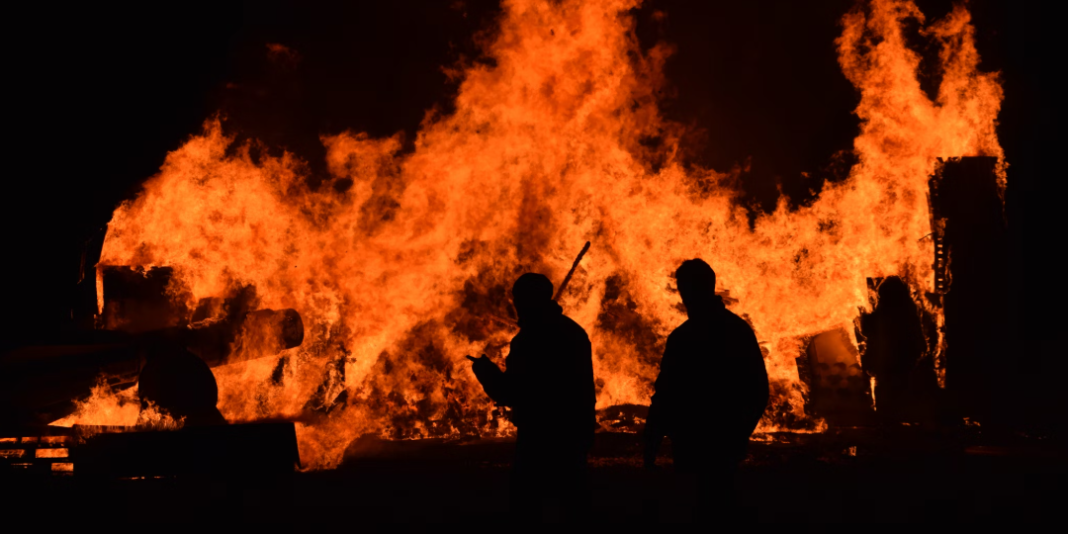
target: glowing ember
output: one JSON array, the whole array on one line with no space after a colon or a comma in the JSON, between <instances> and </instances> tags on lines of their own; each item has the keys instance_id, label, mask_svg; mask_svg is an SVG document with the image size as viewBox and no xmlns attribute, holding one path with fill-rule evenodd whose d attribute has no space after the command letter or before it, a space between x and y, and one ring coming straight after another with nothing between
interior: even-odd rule
<instances>
[{"instance_id":1,"label":"glowing ember","mask_svg":"<svg viewBox=\"0 0 1068 534\"><path fill-rule=\"evenodd\" d=\"M35 453L35 457L40 458L65 458L69 456L68 449L64 448L48 448L46 449L37 449Z\"/></svg>"},{"instance_id":2,"label":"glowing ember","mask_svg":"<svg viewBox=\"0 0 1068 534\"><path fill-rule=\"evenodd\" d=\"M933 290L931 224L926 197L928 180L938 156L1003 155L994 131L1002 94L995 75L979 73L968 12L962 6L921 32L941 46L942 80L936 100L928 99L917 80L918 55L906 47L901 24L924 16L911 2L880 0L845 16L838 48L842 70L860 92L861 131L853 146L860 161L842 184L828 184L814 204L792 211L784 198L773 213L759 215L753 227L722 172L686 168L676 156L681 127L660 118L656 96L668 47L640 52L628 12L637 0L543 2L506 0L499 30L487 51L498 63L466 68L453 115L427 117L411 154L400 154L400 138L375 139L352 131L322 138L336 186L310 190L297 155L266 157L254 145L234 146L218 120L207 121L204 132L173 152L137 199L115 210L100 265L172 266L191 299L224 296L243 283L255 285L262 307L297 309L308 329L304 345L283 355L217 368L221 411L231 422L281 416L298 419L302 462L316 468L336 466L346 445L364 432L394 438L508 434L511 428L481 392L463 355L486 352L497 359L512 334L506 290L518 273L542 271L559 284L585 240L593 243L561 300L566 312L589 331L594 347L599 408L648 402L666 334L683 319L670 275L683 259L702 257L714 266L736 312L750 320L765 350L773 397L760 431L819 429L802 411L802 389L795 363L805 337L841 327L851 338L858 309L870 309L866 278L901 275L917 297ZM640 142L653 136L666 140L655 150ZM926 310L940 318L940 310L921 300Z\"/></svg>"}]
</instances>

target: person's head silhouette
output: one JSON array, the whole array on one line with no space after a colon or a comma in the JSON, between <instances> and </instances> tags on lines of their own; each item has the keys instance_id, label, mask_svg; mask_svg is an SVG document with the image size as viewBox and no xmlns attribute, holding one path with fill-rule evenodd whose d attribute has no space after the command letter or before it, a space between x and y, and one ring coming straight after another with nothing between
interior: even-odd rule
<instances>
[{"instance_id":1,"label":"person's head silhouette","mask_svg":"<svg viewBox=\"0 0 1068 534\"><path fill-rule=\"evenodd\" d=\"M715 294L716 275L712 268L704 261L700 259L685 260L675 273L678 290L689 315L698 314L714 310L716 302L721 302Z\"/></svg>"},{"instance_id":2,"label":"person's head silhouette","mask_svg":"<svg viewBox=\"0 0 1068 534\"><path fill-rule=\"evenodd\" d=\"M512 288L512 296L514 305L520 321L538 316L552 308L553 286L552 282L544 275L535 273L525 273L518 278Z\"/></svg>"},{"instance_id":3,"label":"person's head silhouette","mask_svg":"<svg viewBox=\"0 0 1068 534\"><path fill-rule=\"evenodd\" d=\"M907 284L898 277L892 276L885 279L878 287L878 300L879 306L896 307L907 306L913 302Z\"/></svg>"}]
</instances>

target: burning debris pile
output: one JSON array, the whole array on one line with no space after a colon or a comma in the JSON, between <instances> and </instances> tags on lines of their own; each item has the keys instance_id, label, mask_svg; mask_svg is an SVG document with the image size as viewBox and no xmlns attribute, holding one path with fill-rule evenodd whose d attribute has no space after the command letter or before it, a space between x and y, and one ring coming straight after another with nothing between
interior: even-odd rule
<instances>
[{"instance_id":1,"label":"burning debris pile","mask_svg":"<svg viewBox=\"0 0 1068 534\"><path fill-rule=\"evenodd\" d=\"M244 288L253 288L260 308L280 311L262 319L283 330L281 337L244 334L224 342L228 356L213 370L219 382L219 408L228 421L294 418L304 465L321 468L337 465L346 446L364 433L400 438L508 435L513 427L482 393L462 356L483 353L500 362L514 327L506 289L524 271L542 272L559 285L583 241L593 243L559 302L588 331L593 342L598 409L639 420L641 413L610 407L647 405L666 335L684 319L670 273L685 259L701 256L714 266L731 309L751 323L763 348L773 395L761 429L813 431L824 423L804 412L808 387L799 376L798 357L808 355L858 358L856 319L872 309L868 280L895 276L904 281L927 327L925 357L941 362L943 316L936 286L928 181L939 157L1003 156L994 129L1002 93L995 74L979 73L969 14L962 6L931 25L911 1L877 0L846 15L837 45L841 68L860 93L860 132L853 147L858 160L845 181L826 185L814 203L792 210L784 198L775 211L751 219L727 173L694 167L681 159L678 145L685 128L662 119L656 102L671 47L639 48L630 12L636 0L543 2L505 1L499 27L484 49L497 63L466 66L452 115L427 117L410 153L401 151L400 136L378 139L356 131L322 137L333 182L310 188L299 154L271 157L255 142L236 144L218 119L206 121L204 132L173 152L136 199L116 209L98 266L102 320L110 322L108 269L170 269L166 301L186 323L231 314ZM920 23L922 35L941 47L941 86L931 98L918 81L919 55L906 46L905 23ZM294 313L303 319L303 343L265 344L262 339L285 339ZM859 398L868 398L863 380L852 386Z\"/></svg>"},{"instance_id":2,"label":"burning debris pile","mask_svg":"<svg viewBox=\"0 0 1068 534\"><path fill-rule=\"evenodd\" d=\"M18 425L51 422L57 426L86 425L133 425L147 419L186 416L187 402L201 390L203 408L214 412L217 401L216 383L210 368L230 365L250 359L273 356L303 344L304 328L300 315L294 310L256 309L255 292L249 287L240 288L228 299L202 299L195 311L178 306L167 293L173 273L169 268L155 268L142 272L127 268L101 267L107 297L101 307L103 329L84 333L72 344L27 346L8 352L0 359L0 401L5 423ZM170 414L155 413L157 408Z\"/></svg>"}]
</instances>

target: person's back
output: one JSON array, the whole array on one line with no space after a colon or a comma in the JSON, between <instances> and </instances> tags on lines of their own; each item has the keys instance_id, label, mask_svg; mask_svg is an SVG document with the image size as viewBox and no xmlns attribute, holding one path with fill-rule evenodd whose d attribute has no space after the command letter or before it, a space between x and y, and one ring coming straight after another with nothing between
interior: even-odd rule
<instances>
[{"instance_id":1,"label":"person's back","mask_svg":"<svg viewBox=\"0 0 1068 534\"><path fill-rule=\"evenodd\" d=\"M726 309L721 299L714 294L715 274L707 264L699 260L689 260L677 271L678 284L689 318L669 336L652 400L646 430L646 464L655 463L655 454L664 435L670 436L676 468L686 471L703 471L709 469L728 469L744 457L748 439L763 414L768 398L768 381L761 351L751 327L743 320Z\"/></svg>"},{"instance_id":2,"label":"person's back","mask_svg":"<svg viewBox=\"0 0 1068 534\"><path fill-rule=\"evenodd\" d=\"M739 317L724 308L720 313L710 317L690 318L669 336L653 401L666 420L665 434L672 438L676 463L683 467L704 459L725 455L736 461L744 455L748 439L763 413L768 397L768 384L762 356L751 328Z\"/></svg>"},{"instance_id":3,"label":"person's back","mask_svg":"<svg viewBox=\"0 0 1068 534\"><path fill-rule=\"evenodd\" d=\"M920 365L926 350L926 339L923 333L917 308L910 295L908 286L898 277L889 277L879 287L879 301L872 313L862 317L861 324L867 347L862 358L862 364L865 371L876 378L875 393L877 413L880 417L891 422L914 419L918 412L923 412L924 405L932 403L932 393L937 392L937 380L932 362L928 359L925 365Z\"/></svg>"},{"instance_id":4,"label":"person's back","mask_svg":"<svg viewBox=\"0 0 1068 534\"><path fill-rule=\"evenodd\" d=\"M595 425L595 397L593 381L591 346L586 332L553 303L554 309L535 320L522 322L520 331L511 342L506 364L512 390L505 404L513 407L513 419L519 431L519 439L544 450L545 454L571 453L584 455L589 446Z\"/></svg>"}]
</instances>

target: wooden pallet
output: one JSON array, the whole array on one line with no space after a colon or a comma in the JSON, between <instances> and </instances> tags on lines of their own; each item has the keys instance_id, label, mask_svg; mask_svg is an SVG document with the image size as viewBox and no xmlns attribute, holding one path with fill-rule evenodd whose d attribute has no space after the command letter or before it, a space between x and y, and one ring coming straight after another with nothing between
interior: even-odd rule
<instances>
[{"instance_id":1,"label":"wooden pallet","mask_svg":"<svg viewBox=\"0 0 1068 534\"><path fill-rule=\"evenodd\" d=\"M24 429L0 433L0 469L6 472L61 476L78 474L78 478L131 479L182 477L187 476L267 478L291 474L300 467L294 423L257 423L184 428L170 431L146 431L132 427L78 427L70 428L46 427L33 431Z\"/></svg>"},{"instance_id":2,"label":"wooden pallet","mask_svg":"<svg viewBox=\"0 0 1068 534\"><path fill-rule=\"evenodd\" d=\"M50 435L43 432L8 432L0 436L0 468L15 473L22 472L43 475L68 476L74 473L74 463L71 457L71 448L75 442L74 435Z\"/></svg>"}]
</instances>

